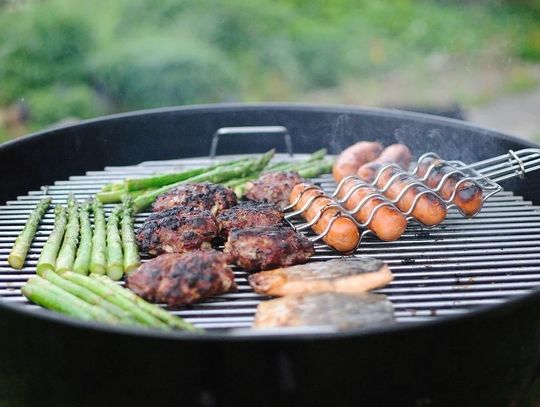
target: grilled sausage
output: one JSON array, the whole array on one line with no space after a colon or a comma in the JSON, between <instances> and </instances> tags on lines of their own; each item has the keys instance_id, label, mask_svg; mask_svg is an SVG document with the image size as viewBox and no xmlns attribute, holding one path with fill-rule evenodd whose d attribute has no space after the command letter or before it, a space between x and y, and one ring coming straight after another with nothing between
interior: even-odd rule
<instances>
[{"instance_id":1,"label":"grilled sausage","mask_svg":"<svg viewBox=\"0 0 540 407\"><path fill-rule=\"evenodd\" d=\"M326 244L340 252L347 253L353 251L358 245L360 241L360 233L357 225L351 218L344 216L338 208L334 207L330 207L323 209L329 205L336 204L333 200L327 197L322 190L307 183L302 183L295 186L291 193L290 200L291 204L295 202L300 197L294 208L296 210L301 209L311 197L316 197L307 209L301 214L308 222L315 218L322 209L324 211L318 221L312 226L313 232L320 234L324 232L334 217L336 218L333 222L329 231L323 239Z\"/></svg>"},{"instance_id":2,"label":"grilled sausage","mask_svg":"<svg viewBox=\"0 0 540 407\"><path fill-rule=\"evenodd\" d=\"M383 150L383 146L377 142L372 142L362 141L348 147L339 155L333 167L333 175L336 181L339 182L345 177L351 175L355 175L360 167L365 164L376 159L380 155Z\"/></svg>"},{"instance_id":3,"label":"grilled sausage","mask_svg":"<svg viewBox=\"0 0 540 407\"><path fill-rule=\"evenodd\" d=\"M421 185L415 185L407 189L402 197L396 202L396 206L403 212L408 212L411 208L417 195L426 191L430 191L420 197L414 206L411 215L425 225L430 226L436 225L442 222L446 218L447 208L444 202L433 192ZM390 200L394 201L407 186L418 181L412 176L392 166L383 170L377 181L376 185L378 189L384 189L390 179L396 174L400 174L392 183L387 190L383 192Z\"/></svg>"},{"instance_id":4,"label":"grilled sausage","mask_svg":"<svg viewBox=\"0 0 540 407\"><path fill-rule=\"evenodd\" d=\"M474 181L464 181L457 185L464 178L463 174L455 173L447 177L439 191L437 191L438 195L447 201L458 187L456 193L452 201L464 215L470 217L475 215L481 210L483 203L483 191ZM432 157L424 157L419 164L417 172L417 176L421 178L425 176L432 165L434 166L429 173L427 178L424 182L429 188L437 188L442 178L447 174L455 170L454 168L443 161Z\"/></svg>"},{"instance_id":5,"label":"grilled sausage","mask_svg":"<svg viewBox=\"0 0 540 407\"><path fill-rule=\"evenodd\" d=\"M382 206L377 210L367 228L373 231L380 240L390 241L398 239L403 233L407 226L407 221L404 215L393 206ZM338 192L338 198L342 199L348 194L350 190L359 185L364 185L356 189L342 205L349 210L354 210L365 197L373 193L378 191L374 188L357 179L348 179L341 187ZM361 223L365 223L369 218L375 207L388 201L380 197L374 196L367 200L357 212L353 216Z\"/></svg>"},{"instance_id":6,"label":"grilled sausage","mask_svg":"<svg viewBox=\"0 0 540 407\"><path fill-rule=\"evenodd\" d=\"M387 164L394 163L400 166L402 169L407 170L411 162L412 154L406 145L402 144L392 144L383 150L380 156L376 159L363 165L358 169L357 174L364 181L372 183L380 169Z\"/></svg>"}]
</instances>

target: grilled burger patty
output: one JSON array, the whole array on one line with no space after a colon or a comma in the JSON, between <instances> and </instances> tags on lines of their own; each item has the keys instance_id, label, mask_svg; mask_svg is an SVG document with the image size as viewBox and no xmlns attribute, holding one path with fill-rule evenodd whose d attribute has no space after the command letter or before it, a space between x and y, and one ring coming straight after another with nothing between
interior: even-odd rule
<instances>
[{"instance_id":1,"label":"grilled burger patty","mask_svg":"<svg viewBox=\"0 0 540 407\"><path fill-rule=\"evenodd\" d=\"M257 180L249 183L246 188L246 196L248 199L260 202L268 202L273 203L281 207L282 209L289 205L289 197L294 186L305 181L298 173L291 171L281 171L279 172L272 172L264 174Z\"/></svg>"},{"instance_id":2,"label":"grilled burger patty","mask_svg":"<svg viewBox=\"0 0 540 407\"><path fill-rule=\"evenodd\" d=\"M236 194L230 189L218 184L206 183L188 183L174 188L157 198L152 207L154 211L161 211L173 208L182 208L186 209L195 208L203 210L208 210L214 215L237 204Z\"/></svg>"},{"instance_id":3,"label":"grilled burger patty","mask_svg":"<svg viewBox=\"0 0 540 407\"><path fill-rule=\"evenodd\" d=\"M149 254L172 253L179 253L196 250L202 248L210 248L212 240L218 236L219 230L218 225L214 217L208 210L175 208L167 210L153 213L145 220L143 224L136 232L137 242L140 250L148 252Z\"/></svg>"},{"instance_id":4,"label":"grilled burger patty","mask_svg":"<svg viewBox=\"0 0 540 407\"><path fill-rule=\"evenodd\" d=\"M224 250L236 264L248 271L263 270L279 267L303 263L314 254L314 247L312 242L303 235L296 232L291 228L283 226L272 226L268 227L255 227L243 229L233 229L229 234Z\"/></svg>"},{"instance_id":5,"label":"grilled burger patty","mask_svg":"<svg viewBox=\"0 0 540 407\"><path fill-rule=\"evenodd\" d=\"M203 250L180 254L164 254L155 258L144 264L136 271L127 276L126 284L133 292L151 302L163 302L171 306L190 304L210 296L236 290L236 286L233 273L228 264L226 255L215 250Z\"/></svg>"},{"instance_id":6,"label":"grilled burger patty","mask_svg":"<svg viewBox=\"0 0 540 407\"><path fill-rule=\"evenodd\" d=\"M277 225L282 223L283 219L283 213L279 207L271 203L259 203L251 201L246 201L223 211L216 217L220 228L220 236L226 238L231 230L235 228L245 229L244 228L259 226L259 227Z\"/></svg>"}]
</instances>

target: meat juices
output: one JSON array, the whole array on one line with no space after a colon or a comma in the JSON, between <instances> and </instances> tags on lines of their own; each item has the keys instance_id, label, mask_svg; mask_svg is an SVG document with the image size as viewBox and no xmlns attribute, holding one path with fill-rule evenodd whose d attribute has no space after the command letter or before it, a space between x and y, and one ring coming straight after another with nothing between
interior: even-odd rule
<instances>
[{"instance_id":1,"label":"meat juices","mask_svg":"<svg viewBox=\"0 0 540 407\"><path fill-rule=\"evenodd\" d=\"M271 172L264 174L258 179L255 181L248 183L245 196L251 200L259 202L267 202L276 204L282 209L289 205L289 197L294 186L305 181L299 174L293 171L282 171L278 172Z\"/></svg>"},{"instance_id":2,"label":"meat juices","mask_svg":"<svg viewBox=\"0 0 540 407\"><path fill-rule=\"evenodd\" d=\"M283 213L279 207L271 203L260 203L249 201L244 201L229 209L224 210L216 217L220 228L220 235L226 239L230 231L235 228L243 229L250 227L260 227L278 225L282 223L283 219Z\"/></svg>"},{"instance_id":3,"label":"meat juices","mask_svg":"<svg viewBox=\"0 0 540 407\"><path fill-rule=\"evenodd\" d=\"M280 226L273 226L269 227L257 227L242 229L233 229L230 233L224 248L224 253L228 254L231 260L247 271L263 270L302 263L306 262L308 258L314 254L314 247L312 242L307 238L288 227Z\"/></svg>"},{"instance_id":4,"label":"meat juices","mask_svg":"<svg viewBox=\"0 0 540 407\"><path fill-rule=\"evenodd\" d=\"M250 275L247 280L257 293L274 296L280 296L292 294L300 294L325 292L361 293L385 286L393 279L392 273L382 261L369 257L362 257L358 258L347 258L335 259L323 262L316 262L264 271Z\"/></svg>"},{"instance_id":5,"label":"meat juices","mask_svg":"<svg viewBox=\"0 0 540 407\"><path fill-rule=\"evenodd\" d=\"M343 330L388 324L394 322L393 305L384 295L331 293L324 293L288 295L284 297L263 302L258 305L253 326L255 328L268 328L310 326L330 326L338 330Z\"/></svg>"},{"instance_id":6,"label":"meat juices","mask_svg":"<svg viewBox=\"0 0 540 407\"><path fill-rule=\"evenodd\" d=\"M155 258L144 264L137 270L128 276L126 280L126 286L135 293L145 299L152 302L163 302L171 306L176 306L194 303L210 296L236 290L234 275L228 264L226 255L215 250L205 250L182 254L164 254Z\"/></svg>"},{"instance_id":7,"label":"meat juices","mask_svg":"<svg viewBox=\"0 0 540 407\"><path fill-rule=\"evenodd\" d=\"M188 183L174 188L158 197L152 207L155 212L175 208L208 210L214 215L237 204L237 199L235 193L230 189L218 184L206 183Z\"/></svg>"},{"instance_id":8,"label":"meat juices","mask_svg":"<svg viewBox=\"0 0 540 407\"><path fill-rule=\"evenodd\" d=\"M180 208L175 208L167 210L153 213L148 217L140 228L136 232L136 238L140 250L148 252L149 254L172 253L180 253L199 249L210 248L212 240L218 236L219 228L216 220L208 210L203 211L195 209L187 210Z\"/></svg>"}]
</instances>

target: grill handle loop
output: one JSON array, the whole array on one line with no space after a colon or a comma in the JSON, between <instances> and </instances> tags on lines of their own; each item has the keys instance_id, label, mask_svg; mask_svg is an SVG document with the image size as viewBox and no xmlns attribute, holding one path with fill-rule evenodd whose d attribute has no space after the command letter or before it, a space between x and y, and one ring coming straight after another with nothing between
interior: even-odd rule
<instances>
[{"instance_id":1,"label":"grill handle loop","mask_svg":"<svg viewBox=\"0 0 540 407\"><path fill-rule=\"evenodd\" d=\"M287 152L289 156L293 157L293 149L292 140L288 129L284 126L243 126L239 127L223 127L218 129L213 135L209 154L209 158L213 159L216 157L217 147L221 136L240 135L252 134L255 135L283 135L284 140Z\"/></svg>"}]
</instances>

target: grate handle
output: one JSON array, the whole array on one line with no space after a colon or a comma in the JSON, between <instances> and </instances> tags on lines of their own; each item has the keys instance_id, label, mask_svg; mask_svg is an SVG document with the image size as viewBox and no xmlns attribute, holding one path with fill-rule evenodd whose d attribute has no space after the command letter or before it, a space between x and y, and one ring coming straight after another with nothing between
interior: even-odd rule
<instances>
[{"instance_id":1,"label":"grate handle","mask_svg":"<svg viewBox=\"0 0 540 407\"><path fill-rule=\"evenodd\" d=\"M221 136L240 135L252 134L255 135L283 135L284 140L287 152L292 158L293 152L292 140L288 129L284 126L242 126L240 127L223 127L218 129L213 135L209 155L210 159L214 159L216 155L218 143Z\"/></svg>"}]
</instances>

